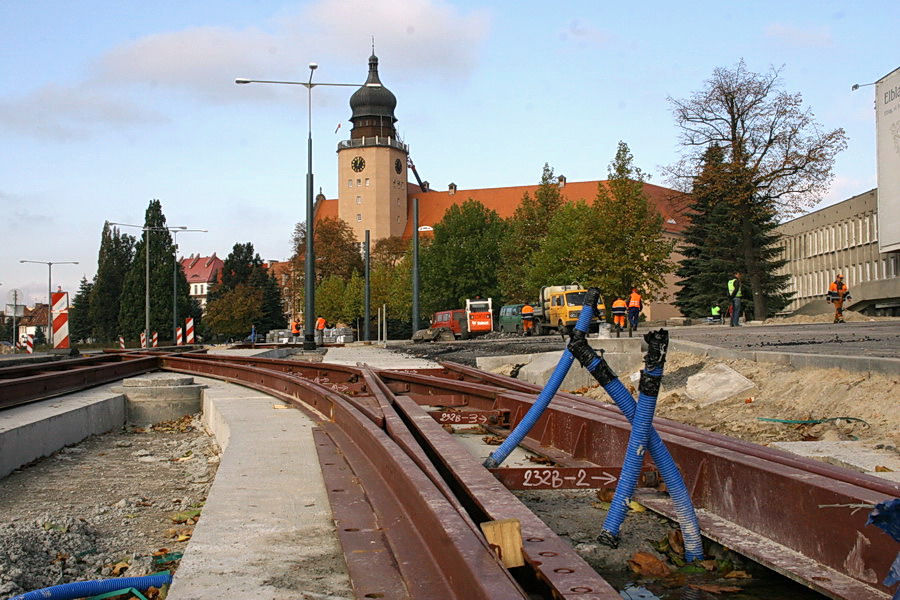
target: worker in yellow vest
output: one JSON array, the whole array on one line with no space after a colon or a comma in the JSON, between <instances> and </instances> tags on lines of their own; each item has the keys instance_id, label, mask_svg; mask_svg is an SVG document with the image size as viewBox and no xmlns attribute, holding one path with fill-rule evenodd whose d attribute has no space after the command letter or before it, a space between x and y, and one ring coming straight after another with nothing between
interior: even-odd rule
<instances>
[{"instance_id":1,"label":"worker in yellow vest","mask_svg":"<svg viewBox=\"0 0 900 600\"><path fill-rule=\"evenodd\" d=\"M641 311L643 307L642 299L636 288L632 288L632 290L627 305L628 318L631 329L636 330L638 329L639 317Z\"/></svg>"}]
</instances>

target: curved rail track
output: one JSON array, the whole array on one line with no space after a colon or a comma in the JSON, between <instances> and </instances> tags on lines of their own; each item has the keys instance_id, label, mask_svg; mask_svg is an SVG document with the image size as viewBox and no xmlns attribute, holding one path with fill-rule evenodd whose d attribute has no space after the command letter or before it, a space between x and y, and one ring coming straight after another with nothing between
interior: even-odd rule
<instances>
[{"instance_id":1,"label":"curved rail track","mask_svg":"<svg viewBox=\"0 0 900 600\"><path fill-rule=\"evenodd\" d=\"M0 409L157 369L218 378L264 391L301 409L317 420L316 442L338 530L357 597L454 598L524 598L619 599L619 594L514 496L508 489L613 487L630 432L627 420L612 405L600 404L575 395L558 393L521 446L553 462L532 468L500 467L489 472L453 438L446 425L475 423L500 436L510 432L531 406L541 389L518 380L451 363L429 370L386 370L274 359L224 357L195 353L111 353L104 356L0 369ZM875 527L865 525L869 506L900 495L899 484L658 418L655 427L681 469L699 517L703 534L832 598L860 600L891 597L882 581L896 553L896 542ZM521 532L521 566L489 544L480 527L481 523L517 519ZM645 466L637 501L673 519L672 506L650 463Z\"/></svg>"}]
</instances>

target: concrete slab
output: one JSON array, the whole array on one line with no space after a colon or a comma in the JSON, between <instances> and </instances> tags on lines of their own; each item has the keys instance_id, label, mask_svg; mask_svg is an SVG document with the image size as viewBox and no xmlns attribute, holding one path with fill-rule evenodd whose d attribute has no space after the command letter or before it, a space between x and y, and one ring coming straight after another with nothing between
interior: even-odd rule
<instances>
[{"instance_id":1,"label":"concrete slab","mask_svg":"<svg viewBox=\"0 0 900 600\"><path fill-rule=\"evenodd\" d=\"M166 372L154 372L126 379L122 383L121 387L114 387L114 391L123 393L126 399L126 423L141 425L151 425L165 421L175 420L187 415L195 414L201 411L201 385L195 384L192 376Z\"/></svg>"},{"instance_id":2,"label":"concrete slab","mask_svg":"<svg viewBox=\"0 0 900 600\"><path fill-rule=\"evenodd\" d=\"M311 598L352 598L352 591L312 437L314 422L300 411L255 390L211 379L196 378L207 386L203 392L203 421L216 437L223 451L217 475L168 595L169 600L218 600L225 598L297 600Z\"/></svg>"},{"instance_id":3,"label":"concrete slab","mask_svg":"<svg viewBox=\"0 0 900 600\"><path fill-rule=\"evenodd\" d=\"M126 412L124 395L113 390L115 386L110 384L97 387L86 391L37 402L6 410L0 413L0 477L4 477L14 470L36 459L49 455L65 446L77 443L92 435L104 433L124 425Z\"/></svg>"},{"instance_id":4,"label":"concrete slab","mask_svg":"<svg viewBox=\"0 0 900 600\"><path fill-rule=\"evenodd\" d=\"M723 364L706 365L699 373L688 377L686 387L686 393L689 398L699 403L701 407L720 402L739 396L752 395L757 388L754 383L736 371Z\"/></svg>"},{"instance_id":5,"label":"concrete slab","mask_svg":"<svg viewBox=\"0 0 900 600\"><path fill-rule=\"evenodd\" d=\"M323 362L327 363L340 364L354 366L360 363L367 364L375 368L390 369L414 369L441 368L438 363L425 359L421 359L390 350L376 345L352 345L350 346L327 348Z\"/></svg>"},{"instance_id":6,"label":"concrete slab","mask_svg":"<svg viewBox=\"0 0 900 600\"><path fill-rule=\"evenodd\" d=\"M883 447L878 448L866 443L850 441L813 441L809 442L771 442L770 446L809 458L813 458L837 466L900 482L900 454L895 450L889 450Z\"/></svg>"}]
</instances>

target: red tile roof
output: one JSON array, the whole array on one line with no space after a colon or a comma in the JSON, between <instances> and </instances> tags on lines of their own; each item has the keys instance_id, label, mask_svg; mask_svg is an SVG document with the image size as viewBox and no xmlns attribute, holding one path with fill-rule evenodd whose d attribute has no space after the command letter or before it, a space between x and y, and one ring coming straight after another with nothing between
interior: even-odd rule
<instances>
[{"instance_id":1,"label":"red tile roof","mask_svg":"<svg viewBox=\"0 0 900 600\"><path fill-rule=\"evenodd\" d=\"M440 221L450 206L460 204L470 199L480 202L487 208L496 211L501 218L511 217L527 191L533 198L540 185L533 185L463 190L457 189L454 194L449 191L434 191L422 192L418 185L408 184L408 214L407 225L402 237L411 238L413 222L412 216L413 208L412 198L419 197L419 225L431 226ZM644 188L645 193L663 217L665 231L669 233L680 234L688 222L685 213L689 198L684 194L668 188L645 183ZM609 185L603 181L567 182L561 188L561 195L568 201L584 200L590 203L596 198L599 184ZM338 218L338 199L327 199L318 201L314 215L317 221L329 217Z\"/></svg>"},{"instance_id":2,"label":"red tile roof","mask_svg":"<svg viewBox=\"0 0 900 600\"><path fill-rule=\"evenodd\" d=\"M182 258L180 262L184 270L188 283L216 283L220 273L224 266L224 261L218 258L214 252L210 257L201 257L199 254L195 256L193 254L187 258Z\"/></svg>"}]
</instances>

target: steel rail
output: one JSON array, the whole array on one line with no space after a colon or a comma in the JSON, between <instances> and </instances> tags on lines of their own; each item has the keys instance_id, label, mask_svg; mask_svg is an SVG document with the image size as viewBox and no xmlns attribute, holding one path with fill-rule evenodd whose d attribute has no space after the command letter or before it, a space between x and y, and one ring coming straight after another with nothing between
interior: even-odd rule
<instances>
[{"instance_id":1,"label":"steel rail","mask_svg":"<svg viewBox=\"0 0 900 600\"><path fill-rule=\"evenodd\" d=\"M357 597L457 598L461 599L528 598L526 594L512 578L488 546L405 451L368 417L357 410L340 394L320 384L299 378L292 374L241 364L180 357L163 357L162 367L176 372L215 377L259 389L289 402L311 415L338 449L353 477L341 476L339 469L327 469L325 480L355 487L355 497L366 498L377 517L375 522L336 500L338 531L345 548L370 548L373 541L391 552L392 562L400 576L386 578L396 592L401 578L405 593L395 597L380 578L372 578L370 561L348 552L348 563ZM329 467L334 467L335 451L324 452ZM362 582L377 589L359 590Z\"/></svg>"},{"instance_id":2,"label":"steel rail","mask_svg":"<svg viewBox=\"0 0 900 600\"><path fill-rule=\"evenodd\" d=\"M722 436L711 436L709 443L697 429L660 420L657 429L682 471L695 505L699 510L704 534L730 547L742 549L742 553L833 598L889 598L889 590L875 574L887 574L896 551L896 542L873 526L866 527L867 511L861 509L900 495L900 484L826 465L801 457L789 457L780 452L750 444ZM607 406L572 395L557 395L523 444L540 453L600 464L622 459L630 430L626 420ZM534 403L534 392L502 392L499 386L491 404L482 379L466 398L479 409L509 410L511 430ZM394 388L403 387L427 397L428 384L442 390L440 378L385 370L379 374ZM672 518L675 513L667 499L648 494L646 504ZM451 374L449 387L458 394L466 385ZM472 376L474 370L452 366L451 370ZM523 391L522 381L509 386Z\"/></svg>"}]
</instances>

